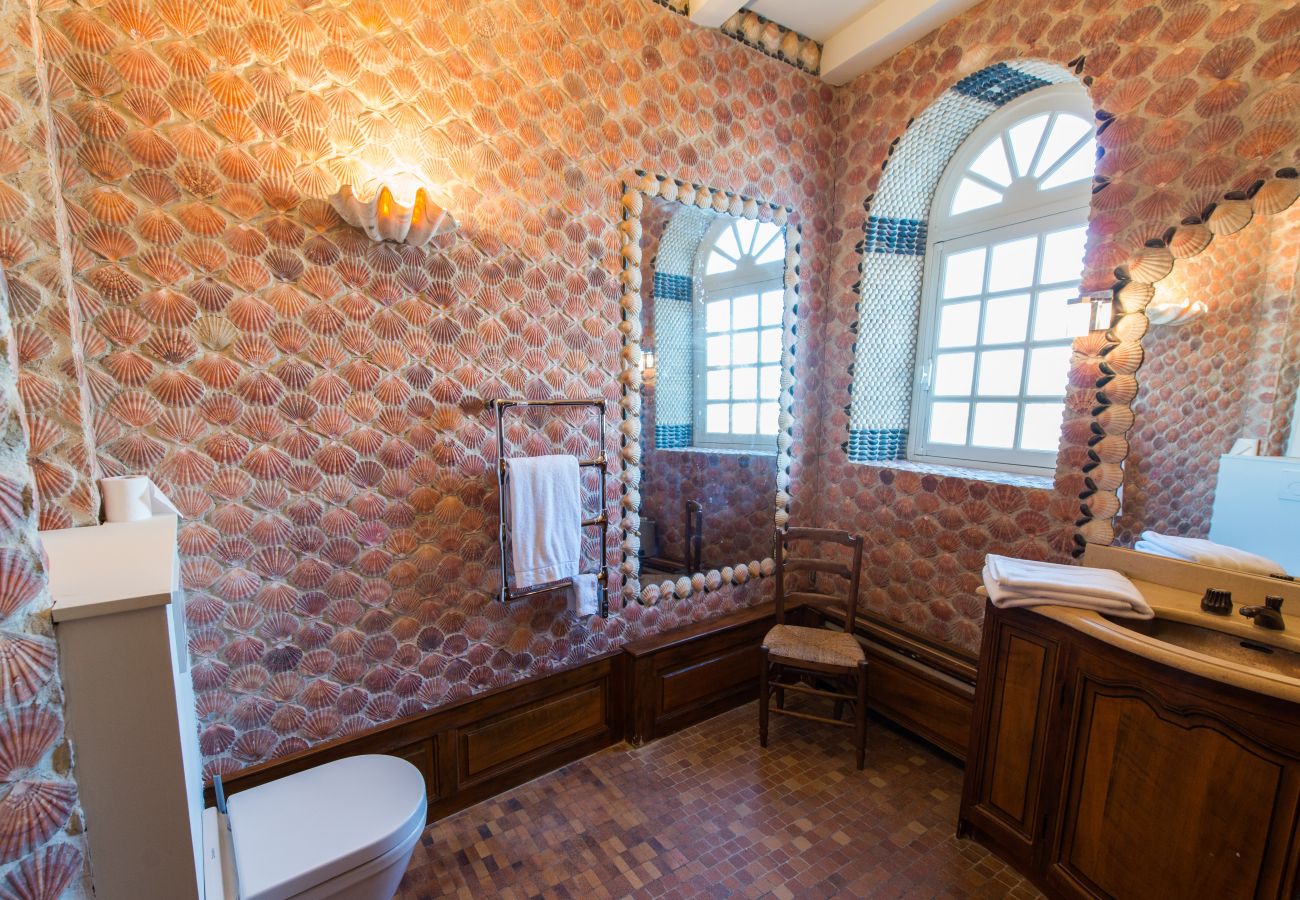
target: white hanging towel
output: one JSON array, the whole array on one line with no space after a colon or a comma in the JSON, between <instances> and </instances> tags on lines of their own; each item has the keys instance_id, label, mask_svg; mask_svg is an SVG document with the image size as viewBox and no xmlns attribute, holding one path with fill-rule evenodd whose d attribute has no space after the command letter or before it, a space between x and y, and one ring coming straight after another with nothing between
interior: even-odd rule
<instances>
[{"instance_id":1,"label":"white hanging towel","mask_svg":"<svg viewBox=\"0 0 1300 900\"><path fill-rule=\"evenodd\" d=\"M982 580L993 604L1000 608L1043 605L1057 605L1088 609L1121 617L1148 619L1153 618L1153 612L1136 586L1123 574L1113 570L1033 561L988 554Z\"/></svg>"},{"instance_id":2,"label":"white hanging towel","mask_svg":"<svg viewBox=\"0 0 1300 900\"><path fill-rule=\"evenodd\" d=\"M578 576L581 557L582 517L578 458L569 454L507 459L507 479L514 586L520 589Z\"/></svg>"},{"instance_id":3,"label":"white hanging towel","mask_svg":"<svg viewBox=\"0 0 1300 900\"><path fill-rule=\"evenodd\" d=\"M1133 549L1152 554L1204 565L1262 575L1285 574L1285 568L1271 559L1237 548L1202 539L1163 534L1152 531L1144 531Z\"/></svg>"},{"instance_id":4,"label":"white hanging towel","mask_svg":"<svg viewBox=\"0 0 1300 900\"><path fill-rule=\"evenodd\" d=\"M596 615L600 613L598 576L594 574L584 574L576 576L573 583L571 607L576 614L582 617Z\"/></svg>"}]
</instances>

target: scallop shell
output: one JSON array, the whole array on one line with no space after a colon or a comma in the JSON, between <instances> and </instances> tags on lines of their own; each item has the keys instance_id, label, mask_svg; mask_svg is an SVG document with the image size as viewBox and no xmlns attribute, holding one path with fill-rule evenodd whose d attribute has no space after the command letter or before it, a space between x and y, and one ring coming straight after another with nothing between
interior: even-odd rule
<instances>
[{"instance_id":1,"label":"scallop shell","mask_svg":"<svg viewBox=\"0 0 1300 900\"><path fill-rule=\"evenodd\" d=\"M167 327L179 327L189 324L198 314L198 308L194 301L183 294L168 288L163 288L148 292L141 297L138 308L147 320L156 325Z\"/></svg>"},{"instance_id":2,"label":"scallop shell","mask_svg":"<svg viewBox=\"0 0 1300 900\"><path fill-rule=\"evenodd\" d=\"M175 183L168 176L159 172L137 171L128 180L131 186L147 200L158 206L164 206L180 198L181 194Z\"/></svg>"},{"instance_id":3,"label":"scallop shell","mask_svg":"<svg viewBox=\"0 0 1300 900\"><path fill-rule=\"evenodd\" d=\"M1117 463L1091 463L1085 466L1085 482L1093 491L1113 491L1118 489L1123 483L1125 475L1123 466Z\"/></svg>"},{"instance_id":4,"label":"scallop shell","mask_svg":"<svg viewBox=\"0 0 1300 900\"><path fill-rule=\"evenodd\" d=\"M9 705L25 703L37 694L55 673L56 653L53 641L36 636L0 631L0 699Z\"/></svg>"},{"instance_id":5,"label":"scallop shell","mask_svg":"<svg viewBox=\"0 0 1300 900\"><path fill-rule=\"evenodd\" d=\"M87 141L78 151L78 160L86 170L102 181L115 182L132 172L135 167L129 157L115 147L100 141Z\"/></svg>"},{"instance_id":6,"label":"scallop shell","mask_svg":"<svg viewBox=\"0 0 1300 900\"><path fill-rule=\"evenodd\" d=\"M81 88L93 97L105 98L121 89L121 79L119 74L109 62L99 54L77 53L67 60L62 70Z\"/></svg>"},{"instance_id":7,"label":"scallop shell","mask_svg":"<svg viewBox=\"0 0 1300 900\"><path fill-rule=\"evenodd\" d=\"M97 187L88 193L85 198L86 209L97 219L109 225L124 225L130 222L135 215L137 208L134 202L118 189L109 187Z\"/></svg>"},{"instance_id":8,"label":"scallop shell","mask_svg":"<svg viewBox=\"0 0 1300 900\"><path fill-rule=\"evenodd\" d=\"M216 272L226 265L228 257L220 245L212 241L206 240L190 240L178 248L178 254L196 270L206 275Z\"/></svg>"},{"instance_id":9,"label":"scallop shell","mask_svg":"<svg viewBox=\"0 0 1300 900\"><path fill-rule=\"evenodd\" d=\"M112 400L108 407L109 412L118 419L136 428L144 428L155 422L162 413L162 409L154 398L142 391L124 391Z\"/></svg>"},{"instance_id":10,"label":"scallop shell","mask_svg":"<svg viewBox=\"0 0 1300 900\"><path fill-rule=\"evenodd\" d=\"M1246 226L1250 221L1253 215L1252 202L1245 200L1223 200L1215 206L1206 219L1206 225L1210 231L1216 235L1223 235L1235 233Z\"/></svg>"},{"instance_id":11,"label":"scallop shell","mask_svg":"<svg viewBox=\"0 0 1300 900\"><path fill-rule=\"evenodd\" d=\"M1185 259L1196 255L1206 248L1212 240L1213 234L1206 226L1199 224L1193 225L1180 225L1174 229L1167 242L1170 251L1176 259Z\"/></svg>"},{"instance_id":12,"label":"scallop shell","mask_svg":"<svg viewBox=\"0 0 1300 900\"><path fill-rule=\"evenodd\" d=\"M187 288L187 292L200 306L204 310L211 312L218 312L224 309L233 296L233 291L228 287L210 278L203 278L191 283Z\"/></svg>"},{"instance_id":13,"label":"scallop shell","mask_svg":"<svg viewBox=\"0 0 1300 900\"><path fill-rule=\"evenodd\" d=\"M1278 177L1268 180L1252 197L1253 208L1258 214L1271 215L1287 210L1300 195L1300 178L1293 177L1287 178Z\"/></svg>"},{"instance_id":14,"label":"scallop shell","mask_svg":"<svg viewBox=\"0 0 1300 900\"><path fill-rule=\"evenodd\" d=\"M65 891L84 866L82 855L71 843L53 843L23 859L6 874L3 887L9 896L34 900L54 900L65 895Z\"/></svg>"},{"instance_id":15,"label":"scallop shell","mask_svg":"<svg viewBox=\"0 0 1300 900\"><path fill-rule=\"evenodd\" d=\"M1130 375L1135 373L1140 366L1143 358L1143 353L1141 345L1135 342L1113 344L1104 354L1102 368L1103 374L1113 374Z\"/></svg>"},{"instance_id":16,"label":"scallop shell","mask_svg":"<svg viewBox=\"0 0 1300 900\"><path fill-rule=\"evenodd\" d=\"M213 96L220 105L242 110L250 108L257 100L257 94L248 83L234 72L226 70L211 73L206 80L207 85Z\"/></svg>"},{"instance_id":17,"label":"scallop shell","mask_svg":"<svg viewBox=\"0 0 1300 900\"><path fill-rule=\"evenodd\" d=\"M203 50L189 40L167 42L159 49L176 75L188 79L199 79L206 75L212 67L212 61Z\"/></svg>"},{"instance_id":18,"label":"scallop shell","mask_svg":"<svg viewBox=\"0 0 1300 900\"><path fill-rule=\"evenodd\" d=\"M138 256L137 263L142 270L164 285L174 284L190 273L182 259L169 249L164 247L153 247Z\"/></svg>"},{"instance_id":19,"label":"scallop shell","mask_svg":"<svg viewBox=\"0 0 1300 900\"><path fill-rule=\"evenodd\" d=\"M1127 265L1128 272L1133 281L1141 283L1153 284L1166 276L1172 270L1174 259L1172 254L1166 246L1158 247L1145 247L1132 258Z\"/></svg>"},{"instance_id":20,"label":"scallop shell","mask_svg":"<svg viewBox=\"0 0 1300 900\"><path fill-rule=\"evenodd\" d=\"M125 435L112 443L108 448L129 470L144 471L152 469L165 457L167 448L160 442L146 434L138 432Z\"/></svg>"},{"instance_id":21,"label":"scallop shell","mask_svg":"<svg viewBox=\"0 0 1300 900\"><path fill-rule=\"evenodd\" d=\"M38 596L44 587L44 580L35 572L26 556L17 551L0 549L0 620L9 616Z\"/></svg>"},{"instance_id":22,"label":"scallop shell","mask_svg":"<svg viewBox=\"0 0 1300 900\"><path fill-rule=\"evenodd\" d=\"M185 373L177 371L163 371L150 384L150 389L161 402L169 406L188 406L198 402L202 397L205 390L203 383L197 379Z\"/></svg>"},{"instance_id":23,"label":"scallop shell","mask_svg":"<svg viewBox=\"0 0 1300 900\"><path fill-rule=\"evenodd\" d=\"M123 79L132 84L153 89L160 89L166 86L170 77L169 69L143 45L121 47L112 56L113 62Z\"/></svg>"},{"instance_id":24,"label":"scallop shell","mask_svg":"<svg viewBox=\"0 0 1300 900\"><path fill-rule=\"evenodd\" d=\"M1129 375L1117 375L1115 376L1106 376L1099 380L1097 386L1098 390L1097 397L1099 401L1109 404L1122 405L1131 403L1136 398L1138 390L1138 382L1135 376Z\"/></svg>"},{"instance_id":25,"label":"scallop shell","mask_svg":"<svg viewBox=\"0 0 1300 900\"><path fill-rule=\"evenodd\" d=\"M128 124L125 118L106 102L99 100L76 102L72 107L72 116L84 132L91 138L105 140L115 140L125 132Z\"/></svg>"},{"instance_id":26,"label":"scallop shell","mask_svg":"<svg viewBox=\"0 0 1300 900\"><path fill-rule=\"evenodd\" d=\"M89 11L78 8L72 8L59 15L59 22L63 31L75 45L98 56L102 56L116 44L118 39L115 32Z\"/></svg>"},{"instance_id":27,"label":"scallop shell","mask_svg":"<svg viewBox=\"0 0 1300 900\"><path fill-rule=\"evenodd\" d=\"M13 784L0 803L0 863L9 863L46 843L67 821L75 805L75 787L68 782L23 780Z\"/></svg>"},{"instance_id":28,"label":"scallop shell","mask_svg":"<svg viewBox=\"0 0 1300 900\"><path fill-rule=\"evenodd\" d=\"M139 354L129 351L120 351L107 355L102 361L104 366L112 376L124 385L138 387L147 384L155 369L151 362Z\"/></svg>"}]
</instances>

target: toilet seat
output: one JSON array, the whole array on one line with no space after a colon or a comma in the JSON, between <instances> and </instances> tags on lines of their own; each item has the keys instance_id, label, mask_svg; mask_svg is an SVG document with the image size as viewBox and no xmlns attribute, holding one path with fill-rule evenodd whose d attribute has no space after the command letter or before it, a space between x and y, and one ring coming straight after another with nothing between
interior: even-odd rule
<instances>
[{"instance_id":1,"label":"toilet seat","mask_svg":"<svg viewBox=\"0 0 1300 900\"><path fill-rule=\"evenodd\" d=\"M215 897L210 885L207 900L282 900L330 896L390 865L402 866L424 827L427 810L423 777L412 764L392 756L368 755L337 760L231 796L227 805L228 815L220 818L212 808L205 812L205 855L208 871L226 869L225 885ZM219 851L208 832L225 844L227 852Z\"/></svg>"}]
</instances>

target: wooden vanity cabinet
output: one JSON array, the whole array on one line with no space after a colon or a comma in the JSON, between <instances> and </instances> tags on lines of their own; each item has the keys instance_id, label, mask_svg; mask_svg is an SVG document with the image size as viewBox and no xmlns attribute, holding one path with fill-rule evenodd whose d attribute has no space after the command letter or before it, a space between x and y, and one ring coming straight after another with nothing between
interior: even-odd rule
<instances>
[{"instance_id":1,"label":"wooden vanity cabinet","mask_svg":"<svg viewBox=\"0 0 1300 900\"><path fill-rule=\"evenodd\" d=\"M1300 706L1214 682L1119 650L1028 610L987 610L971 742L958 830L981 841L1055 897L1174 898L1297 898L1300 861Z\"/></svg>"}]
</instances>

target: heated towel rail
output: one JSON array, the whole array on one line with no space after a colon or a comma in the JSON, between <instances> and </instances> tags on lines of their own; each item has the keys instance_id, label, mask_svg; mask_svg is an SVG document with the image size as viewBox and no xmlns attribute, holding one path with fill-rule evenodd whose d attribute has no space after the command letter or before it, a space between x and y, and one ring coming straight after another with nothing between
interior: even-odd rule
<instances>
[{"instance_id":1,"label":"heated towel rail","mask_svg":"<svg viewBox=\"0 0 1300 900\"><path fill-rule=\"evenodd\" d=\"M591 407L597 412L596 420L595 457L579 461L580 468L597 468L599 475L600 511L595 517L583 520L582 527L600 527L600 563L597 578L600 616L608 616L608 567L605 560L608 550L608 516L606 508L607 459L604 450L606 401L602 399L562 399L531 401L525 400L496 399L492 404L496 414L496 430L498 454L497 474L499 506L499 544L502 570L500 600L507 603L533 595L556 590L572 583L572 579L519 589L511 587L509 552L509 512L505 486L507 474L505 427L505 415L510 409L537 407L550 408Z\"/></svg>"}]
</instances>

